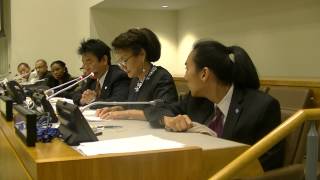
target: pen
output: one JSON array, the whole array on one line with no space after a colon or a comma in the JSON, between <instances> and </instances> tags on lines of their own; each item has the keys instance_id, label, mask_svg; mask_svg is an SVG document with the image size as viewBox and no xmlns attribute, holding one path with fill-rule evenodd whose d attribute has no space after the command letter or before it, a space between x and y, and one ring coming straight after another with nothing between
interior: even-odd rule
<instances>
[{"instance_id":1,"label":"pen","mask_svg":"<svg viewBox=\"0 0 320 180\"><path fill-rule=\"evenodd\" d=\"M104 125L100 126L97 126L97 128L120 128L123 126L111 125Z\"/></svg>"}]
</instances>

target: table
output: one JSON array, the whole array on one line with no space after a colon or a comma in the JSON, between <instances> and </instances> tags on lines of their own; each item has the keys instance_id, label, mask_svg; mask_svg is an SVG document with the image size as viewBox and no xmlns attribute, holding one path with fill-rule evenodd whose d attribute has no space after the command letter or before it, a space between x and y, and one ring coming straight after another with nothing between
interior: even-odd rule
<instances>
[{"instance_id":1,"label":"table","mask_svg":"<svg viewBox=\"0 0 320 180\"><path fill-rule=\"evenodd\" d=\"M104 125L114 125L121 126L121 128L109 128L105 129L103 135L99 136L99 140L119 138L150 134L166 139L177 141L188 145L183 148L127 153L108 154L92 156L84 156L57 138L52 143L36 143L36 147L26 147L16 135L14 131L12 122L7 122L2 115L0 121L0 179L42 179L40 180L62 179L132 179L207 179L248 148L248 145L238 143L218 138L200 134L192 133L180 133L168 132L163 129L152 129L146 121L125 120L109 121L103 122ZM264 173L258 161L255 161L247 167L245 167L238 176L251 176Z\"/></svg>"}]
</instances>

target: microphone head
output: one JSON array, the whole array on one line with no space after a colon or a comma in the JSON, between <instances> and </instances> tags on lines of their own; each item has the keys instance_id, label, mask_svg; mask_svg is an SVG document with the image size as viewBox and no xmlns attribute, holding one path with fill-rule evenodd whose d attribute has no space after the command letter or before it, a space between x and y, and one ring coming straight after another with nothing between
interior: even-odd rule
<instances>
[{"instance_id":1,"label":"microphone head","mask_svg":"<svg viewBox=\"0 0 320 180\"><path fill-rule=\"evenodd\" d=\"M155 106L156 105L163 104L166 102L162 99L156 99L152 101L151 100L151 104Z\"/></svg>"},{"instance_id":2,"label":"microphone head","mask_svg":"<svg viewBox=\"0 0 320 180\"><path fill-rule=\"evenodd\" d=\"M94 77L94 73L92 71L90 74L86 76L84 75L82 75L79 77L80 79L81 80L85 78L92 77Z\"/></svg>"},{"instance_id":3,"label":"microphone head","mask_svg":"<svg viewBox=\"0 0 320 180\"><path fill-rule=\"evenodd\" d=\"M54 90L50 89L46 90L45 89L44 93L47 97L52 96L50 95L54 94Z\"/></svg>"}]
</instances>

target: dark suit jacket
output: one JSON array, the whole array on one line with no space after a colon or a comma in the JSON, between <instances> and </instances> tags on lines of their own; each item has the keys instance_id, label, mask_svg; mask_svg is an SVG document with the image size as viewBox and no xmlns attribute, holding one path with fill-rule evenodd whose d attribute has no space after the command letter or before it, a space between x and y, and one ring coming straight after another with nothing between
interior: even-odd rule
<instances>
[{"instance_id":1,"label":"dark suit jacket","mask_svg":"<svg viewBox=\"0 0 320 180\"><path fill-rule=\"evenodd\" d=\"M280 110L280 106L277 100L268 95L257 90L245 89L240 89L235 87L234 90L228 113L224 126L222 138L231 140L251 145L255 143L281 123ZM145 115L153 127L163 127L161 121L164 115L171 116L175 116L179 114L186 114L194 121L208 125L212 119L214 112L214 104L208 100L203 98L193 98L190 94L180 102L169 105L160 105L156 107L150 107L144 110ZM263 155L260 159L262 165L265 170L273 169L281 166L283 158L283 143L280 143Z\"/></svg>"},{"instance_id":2,"label":"dark suit jacket","mask_svg":"<svg viewBox=\"0 0 320 180\"><path fill-rule=\"evenodd\" d=\"M166 102L173 103L171 102L175 102L179 99L178 98L176 87L173 79L170 73L165 69L159 66L156 66L157 69L150 76L150 77L145 79L143 83L138 92L136 92L135 88L137 84L138 80L138 78L133 78L131 81L129 91L128 101L150 101L158 99L161 99ZM130 105L126 108L133 109L143 109L148 106L142 105Z\"/></svg>"},{"instance_id":3,"label":"dark suit jacket","mask_svg":"<svg viewBox=\"0 0 320 180\"><path fill-rule=\"evenodd\" d=\"M111 65L106 76L103 85L101 86L101 90L100 97L95 101L123 101L127 100L128 95L128 91L130 80L125 72L121 70L118 66L114 65ZM83 87L77 92L73 95L73 99L74 103L79 105L80 103L81 96L84 91L88 89L95 90L96 86L96 79L89 79Z\"/></svg>"}]
</instances>

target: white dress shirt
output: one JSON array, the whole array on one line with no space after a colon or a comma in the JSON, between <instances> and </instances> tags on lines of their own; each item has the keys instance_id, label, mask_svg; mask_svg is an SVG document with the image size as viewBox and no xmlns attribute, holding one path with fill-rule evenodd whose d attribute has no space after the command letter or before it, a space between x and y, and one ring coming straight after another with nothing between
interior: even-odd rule
<instances>
[{"instance_id":1,"label":"white dress shirt","mask_svg":"<svg viewBox=\"0 0 320 180\"><path fill-rule=\"evenodd\" d=\"M218 104L215 104L215 106L219 106L218 107L222 113L223 115L223 125L225 124L226 118L228 114L228 112L230 105L233 93L234 88L233 84L232 84L227 93L223 98Z\"/></svg>"}]
</instances>

